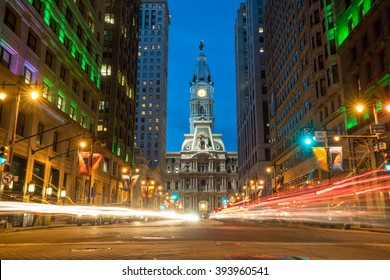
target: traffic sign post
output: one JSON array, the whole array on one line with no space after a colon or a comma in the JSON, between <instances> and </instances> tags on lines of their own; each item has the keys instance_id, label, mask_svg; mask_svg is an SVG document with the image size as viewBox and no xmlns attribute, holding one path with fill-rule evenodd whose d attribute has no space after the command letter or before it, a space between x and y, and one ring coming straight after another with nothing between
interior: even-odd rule
<instances>
[{"instance_id":1,"label":"traffic sign post","mask_svg":"<svg viewBox=\"0 0 390 280\"><path fill-rule=\"evenodd\" d=\"M11 174L3 174L1 178L1 184L6 185L10 185L12 183L13 177Z\"/></svg>"},{"instance_id":2,"label":"traffic sign post","mask_svg":"<svg viewBox=\"0 0 390 280\"><path fill-rule=\"evenodd\" d=\"M371 134L381 134L386 133L386 129L385 125L384 125L375 124L370 126L370 130Z\"/></svg>"},{"instance_id":3,"label":"traffic sign post","mask_svg":"<svg viewBox=\"0 0 390 280\"><path fill-rule=\"evenodd\" d=\"M317 142L321 142L326 143L327 141L327 132L325 131L315 131L315 141Z\"/></svg>"}]
</instances>

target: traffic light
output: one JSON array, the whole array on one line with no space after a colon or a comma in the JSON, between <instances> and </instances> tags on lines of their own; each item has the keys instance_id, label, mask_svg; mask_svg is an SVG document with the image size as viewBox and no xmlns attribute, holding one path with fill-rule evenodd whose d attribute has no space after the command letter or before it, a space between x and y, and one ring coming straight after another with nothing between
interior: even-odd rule
<instances>
[{"instance_id":1,"label":"traffic light","mask_svg":"<svg viewBox=\"0 0 390 280\"><path fill-rule=\"evenodd\" d=\"M6 164L7 162L8 155L9 151L9 147L7 146L2 146L0 149L0 164Z\"/></svg>"},{"instance_id":2,"label":"traffic light","mask_svg":"<svg viewBox=\"0 0 390 280\"><path fill-rule=\"evenodd\" d=\"M387 160L384 166L386 171L389 172L390 172L390 160Z\"/></svg>"},{"instance_id":3,"label":"traffic light","mask_svg":"<svg viewBox=\"0 0 390 280\"><path fill-rule=\"evenodd\" d=\"M179 198L179 195L176 193L172 193L171 195L171 199L176 202Z\"/></svg>"},{"instance_id":4,"label":"traffic light","mask_svg":"<svg viewBox=\"0 0 390 280\"><path fill-rule=\"evenodd\" d=\"M303 128L303 144L306 146L311 146L311 145L313 142L313 132L311 128Z\"/></svg>"}]
</instances>

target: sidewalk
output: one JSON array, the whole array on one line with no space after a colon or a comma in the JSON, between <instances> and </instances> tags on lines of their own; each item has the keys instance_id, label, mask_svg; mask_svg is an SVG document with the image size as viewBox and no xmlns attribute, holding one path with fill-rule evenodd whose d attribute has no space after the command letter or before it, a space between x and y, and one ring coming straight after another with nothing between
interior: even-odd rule
<instances>
[{"instance_id":1,"label":"sidewalk","mask_svg":"<svg viewBox=\"0 0 390 280\"><path fill-rule=\"evenodd\" d=\"M69 223L65 220L57 219L52 220L51 215L39 215L35 217L25 217L21 218L15 215L9 221L3 220L5 219L0 220L0 233L5 233L21 231L30 230L35 230L45 228L53 228L69 226L75 226L76 224Z\"/></svg>"}]
</instances>

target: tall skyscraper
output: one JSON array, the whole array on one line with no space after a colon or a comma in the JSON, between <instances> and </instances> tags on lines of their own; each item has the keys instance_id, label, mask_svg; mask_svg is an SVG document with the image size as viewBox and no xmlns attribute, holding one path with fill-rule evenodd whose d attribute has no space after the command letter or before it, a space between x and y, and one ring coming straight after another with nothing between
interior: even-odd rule
<instances>
[{"instance_id":1,"label":"tall skyscraper","mask_svg":"<svg viewBox=\"0 0 390 280\"><path fill-rule=\"evenodd\" d=\"M193 75L190 84L190 96L189 100L190 108L190 134L185 134L183 143L180 152L168 152L166 158L166 172L165 177L166 179L165 190L170 194L165 206L187 212L194 212L202 214L206 214L215 209L226 206L230 202L235 202L237 198L235 194L238 189L237 184L238 175L237 172L237 152L226 152L222 138L222 134L214 134L214 84L208 64L203 50L205 45L202 40L199 46L200 52L197 58Z\"/></svg>"},{"instance_id":2,"label":"tall skyscraper","mask_svg":"<svg viewBox=\"0 0 390 280\"><path fill-rule=\"evenodd\" d=\"M168 59L168 34L170 19L167 0L141 0L141 13L139 21L139 40L137 82L136 132L135 136L136 148L140 149L150 161L152 166L156 166L165 158L166 144L167 108Z\"/></svg>"},{"instance_id":3,"label":"tall skyscraper","mask_svg":"<svg viewBox=\"0 0 390 280\"><path fill-rule=\"evenodd\" d=\"M133 157L134 141L136 93L136 83L138 44L138 27L140 8L140 0L124 1L126 0L114 1L108 0L104 2L106 7L104 17L104 41L101 73L102 77L101 89L103 96L99 106L98 136L107 146L113 153L127 162L131 162Z\"/></svg>"},{"instance_id":4,"label":"tall skyscraper","mask_svg":"<svg viewBox=\"0 0 390 280\"><path fill-rule=\"evenodd\" d=\"M236 89L237 111L237 131L238 141L239 173L239 185L246 188L249 187L251 181L263 180L266 181L266 189L263 194L271 193L271 183L270 176L267 171L270 161L268 110L267 92L265 39L264 22L264 6L265 1L255 1L249 0L241 4L237 12L235 27Z\"/></svg>"}]
</instances>

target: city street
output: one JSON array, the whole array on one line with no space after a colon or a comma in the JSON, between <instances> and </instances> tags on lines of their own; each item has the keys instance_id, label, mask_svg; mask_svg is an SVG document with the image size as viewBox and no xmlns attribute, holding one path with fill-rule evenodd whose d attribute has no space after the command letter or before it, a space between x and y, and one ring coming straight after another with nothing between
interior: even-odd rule
<instances>
[{"instance_id":1,"label":"city street","mask_svg":"<svg viewBox=\"0 0 390 280\"><path fill-rule=\"evenodd\" d=\"M162 220L160 221L135 222L120 224L93 226L85 225L78 227L74 225L62 225L58 227L38 228L14 228L8 232L0 233L0 260L20 260L24 259L33 260L80 260L84 259L101 260L200 260L247 259L285 259L292 258L316 260L390 260L390 232L358 229L345 230L341 229L315 227L299 224L291 224L265 223L259 224L206 220L194 221Z\"/></svg>"}]
</instances>

